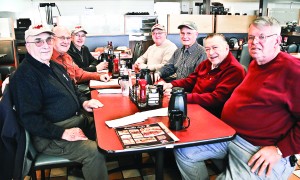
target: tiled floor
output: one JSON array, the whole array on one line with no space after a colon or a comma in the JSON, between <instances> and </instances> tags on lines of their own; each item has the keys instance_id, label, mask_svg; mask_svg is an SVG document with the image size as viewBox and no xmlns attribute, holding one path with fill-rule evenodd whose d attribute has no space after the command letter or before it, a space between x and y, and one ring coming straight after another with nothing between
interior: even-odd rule
<instances>
[{"instance_id":1,"label":"tiled floor","mask_svg":"<svg viewBox=\"0 0 300 180\"><path fill-rule=\"evenodd\" d=\"M121 166L123 170L119 170L109 173L109 180L155 180L155 175L154 163L155 159L147 153L143 153L142 156L124 155L112 158L109 158L107 164L108 170L114 169ZM165 154L164 167L164 180L180 180L180 174L177 167L172 154ZM51 169L51 180L66 180L66 168L60 168L58 169ZM215 180L216 176L212 163L208 161L207 163L209 170L210 180ZM81 178L73 176L69 176L68 180L84 180ZM293 174L288 180L300 180L300 178ZM136 162L142 162L142 165L135 165L139 163ZM137 157L141 157L142 159L137 160ZM25 180L29 179L29 177L26 177ZM123 167L127 167L131 169L123 168ZM136 166L137 167L132 167L132 166Z\"/></svg>"}]
</instances>

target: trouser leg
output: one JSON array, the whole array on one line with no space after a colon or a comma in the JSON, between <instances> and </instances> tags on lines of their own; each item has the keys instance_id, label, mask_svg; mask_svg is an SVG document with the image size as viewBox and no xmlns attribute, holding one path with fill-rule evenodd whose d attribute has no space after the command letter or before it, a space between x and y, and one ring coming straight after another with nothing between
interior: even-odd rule
<instances>
[{"instance_id":1,"label":"trouser leg","mask_svg":"<svg viewBox=\"0 0 300 180\"><path fill-rule=\"evenodd\" d=\"M87 140L83 141L67 142L69 141L59 140L53 140L43 152L44 153L57 156L60 156L76 162L82 163L83 167L82 168L83 174L85 179L90 180L104 180L108 179L107 169L105 161L105 156L98 151L97 145L95 141Z\"/></svg>"},{"instance_id":2,"label":"trouser leg","mask_svg":"<svg viewBox=\"0 0 300 180\"><path fill-rule=\"evenodd\" d=\"M228 142L220 142L222 143L217 143L213 144L197 146L183 148L179 148L174 150L176 162L181 173L183 179L188 180L209 180L209 178L206 166L204 160L211 159L222 159L226 156L227 152L227 146Z\"/></svg>"},{"instance_id":3,"label":"trouser leg","mask_svg":"<svg viewBox=\"0 0 300 180\"><path fill-rule=\"evenodd\" d=\"M250 180L248 179L255 180L281 180L288 179L292 172L294 168L290 166L289 157L281 159L273 168L271 176L267 178L265 172L262 176L258 176L258 170L252 174L251 167L247 164L250 159L260 148L259 146L254 146L245 140L238 136L233 141L229 143L228 148L228 157L229 163L225 171L218 176L216 180L232 180L239 179Z\"/></svg>"}]
</instances>

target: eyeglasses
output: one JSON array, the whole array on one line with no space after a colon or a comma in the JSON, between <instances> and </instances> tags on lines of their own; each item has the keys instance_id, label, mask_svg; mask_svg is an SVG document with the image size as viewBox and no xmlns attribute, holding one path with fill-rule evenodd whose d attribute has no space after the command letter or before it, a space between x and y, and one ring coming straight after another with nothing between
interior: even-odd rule
<instances>
[{"instance_id":1,"label":"eyeglasses","mask_svg":"<svg viewBox=\"0 0 300 180\"><path fill-rule=\"evenodd\" d=\"M258 40L261 42L265 42L268 37L272 37L273 36L278 34L267 35L269 36L263 35L265 34L260 34L258 37ZM249 36L248 37L248 41L254 41L254 39L258 36L253 36L251 35Z\"/></svg>"},{"instance_id":2,"label":"eyeglasses","mask_svg":"<svg viewBox=\"0 0 300 180\"><path fill-rule=\"evenodd\" d=\"M85 34L79 35L81 34L75 34L75 36L79 38L79 37L84 38L87 36Z\"/></svg>"},{"instance_id":3,"label":"eyeglasses","mask_svg":"<svg viewBox=\"0 0 300 180\"><path fill-rule=\"evenodd\" d=\"M35 43L36 46L39 47L43 46L45 42L49 45L53 45L53 38L52 37L48 37L48 38L44 40L40 38L37 38L33 41L35 42L25 42L28 43Z\"/></svg>"},{"instance_id":4,"label":"eyeglasses","mask_svg":"<svg viewBox=\"0 0 300 180\"><path fill-rule=\"evenodd\" d=\"M60 37L56 36L54 37L56 37L62 41L66 40L69 41L71 40L71 37L59 36Z\"/></svg>"},{"instance_id":5,"label":"eyeglasses","mask_svg":"<svg viewBox=\"0 0 300 180\"><path fill-rule=\"evenodd\" d=\"M152 35L161 35L165 32L155 32L157 33L152 32Z\"/></svg>"}]
</instances>

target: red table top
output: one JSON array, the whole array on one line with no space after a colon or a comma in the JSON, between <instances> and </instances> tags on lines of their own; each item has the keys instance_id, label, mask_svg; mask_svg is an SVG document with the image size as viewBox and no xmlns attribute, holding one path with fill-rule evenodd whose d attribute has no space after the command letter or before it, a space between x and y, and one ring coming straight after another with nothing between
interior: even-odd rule
<instances>
[{"instance_id":1,"label":"red table top","mask_svg":"<svg viewBox=\"0 0 300 180\"><path fill-rule=\"evenodd\" d=\"M158 146L154 146L136 149L124 149L113 128L109 128L104 122L108 120L112 120L126 116L131 115L139 111L135 104L131 102L128 96L123 96L120 94L98 94L98 91L94 90L91 93L92 98L100 100L105 106L101 108L94 109L94 117L97 135L98 146L103 150L109 153L124 152L152 149L159 148L172 148L176 146L186 146L200 144L206 144L218 141L224 141L233 138L235 134L235 130L216 117L206 110L200 106L196 104L187 104L188 112L188 116L191 122L190 127L184 130L178 131L172 131L180 140L172 144ZM168 128L168 117L153 117L141 123L133 124L138 125L148 123L163 122ZM166 107L168 106L168 99L164 98L163 106Z\"/></svg>"}]
</instances>

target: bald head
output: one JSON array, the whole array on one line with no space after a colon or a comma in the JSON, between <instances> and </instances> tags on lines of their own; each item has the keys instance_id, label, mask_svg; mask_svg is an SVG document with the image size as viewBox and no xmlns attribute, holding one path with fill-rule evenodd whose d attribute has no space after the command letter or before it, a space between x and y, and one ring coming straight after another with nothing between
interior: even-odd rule
<instances>
[{"instance_id":1,"label":"bald head","mask_svg":"<svg viewBox=\"0 0 300 180\"><path fill-rule=\"evenodd\" d=\"M61 54L63 54L67 52L70 46L71 38L71 34L69 30L65 27L61 26L57 26L53 28L52 31L55 35L54 42L54 49Z\"/></svg>"}]
</instances>

